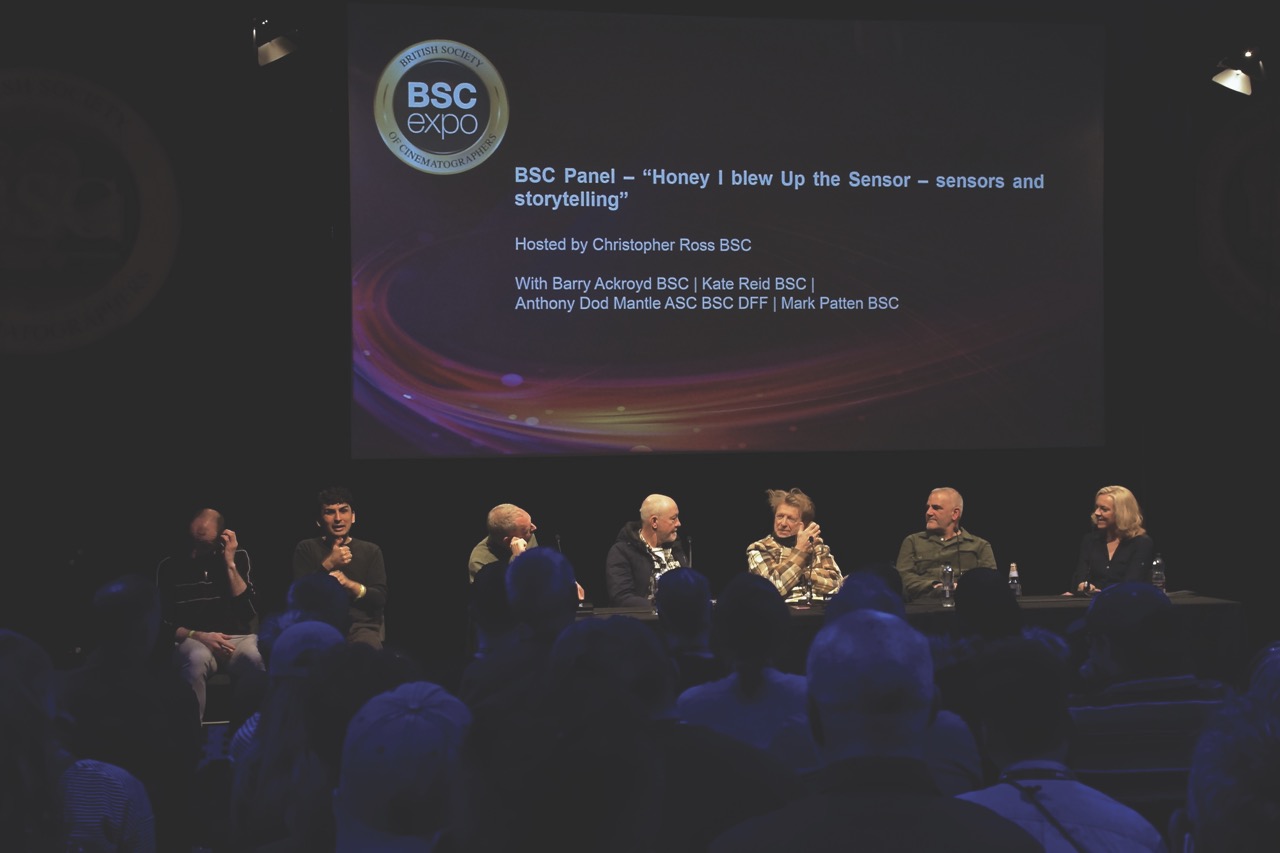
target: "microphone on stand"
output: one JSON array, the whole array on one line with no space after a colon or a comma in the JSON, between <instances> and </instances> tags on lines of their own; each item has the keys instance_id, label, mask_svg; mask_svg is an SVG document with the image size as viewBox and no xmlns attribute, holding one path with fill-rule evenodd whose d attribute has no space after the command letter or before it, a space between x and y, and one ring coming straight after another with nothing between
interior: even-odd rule
<instances>
[{"instance_id":1,"label":"microphone on stand","mask_svg":"<svg viewBox=\"0 0 1280 853\"><path fill-rule=\"evenodd\" d=\"M557 551L563 553L560 534L556 533L555 536Z\"/></svg>"},{"instance_id":2,"label":"microphone on stand","mask_svg":"<svg viewBox=\"0 0 1280 853\"><path fill-rule=\"evenodd\" d=\"M693 568L693 540L691 535L686 535L686 540L687 544L686 553L689 567Z\"/></svg>"}]
</instances>

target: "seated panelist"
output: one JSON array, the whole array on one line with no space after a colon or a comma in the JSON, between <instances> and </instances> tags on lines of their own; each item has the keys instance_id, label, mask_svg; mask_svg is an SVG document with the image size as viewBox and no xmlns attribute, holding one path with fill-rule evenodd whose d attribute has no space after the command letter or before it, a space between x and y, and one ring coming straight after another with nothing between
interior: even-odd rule
<instances>
[{"instance_id":1,"label":"seated panelist","mask_svg":"<svg viewBox=\"0 0 1280 853\"><path fill-rule=\"evenodd\" d=\"M815 507L813 501L801 489L766 489L769 504L773 511L773 533L747 546L748 570L770 581L788 601L796 601L805 597L811 582L813 595L830 596L839 590L844 578L830 550L822 540L820 527L815 521Z\"/></svg>"},{"instance_id":2,"label":"seated panelist","mask_svg":"<svg viewBox=\"0 0 1280 853\"><path fill-rule=\"evenodd\" d=\"M1129 581L1145 581L1154 552L1154 543L1143 527L1144 518L1134 493L1124 486L1110 485L1096 491L1094 510L1090 517L1091 529L1083 535L1070 591L1074 593L1093 593L1120 582Z\"/></svg>"},{"instance_id":3,"label":"seated panelist","mask_svg":"<svg viewBox=\"0 0 1280 853\"><path fill-rule=\"evenodd\" d=\"M949 564L954 568L954 580L957 587L965 572L977 567L997 569L992 547L988 541L972 534L959 524L965 505L961 494L952 487L940 487L931 491L927 499L924 530L908 535L902 542L895 565L902 578L904 595L909 602L930 595L939 595L942 584L942 566Z\"/></svg>"}]
</instances>

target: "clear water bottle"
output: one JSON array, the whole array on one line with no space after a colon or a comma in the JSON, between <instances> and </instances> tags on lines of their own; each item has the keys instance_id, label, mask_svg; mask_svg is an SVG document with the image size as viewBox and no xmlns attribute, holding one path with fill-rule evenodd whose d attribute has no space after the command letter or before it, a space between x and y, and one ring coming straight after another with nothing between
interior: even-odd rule
<instances>
[{"instance_id":1,"label":"clear water bottle","mask_svg":"<svg viewBox=\"0 0 1280 853\"><path fill-rule=\"evenodd\" d=\"M952 608L955 606L954 591L955 587L954 570L950 564L945 564L942 568L942 584L941 588L943 597L942 606L945 608Z\"/></svg>"},{"instance_id":2,"label":"clear water bottle","mask_svg":"<svg viewBox=\"0 0 1280 853\"><path fill-rule=\"evenodd\" d=\"M1008 582L1010 589L1015 597L1020 598L1022 595L1022 589L1019 576L1017 564L1012 561L1009 566Z\"/></svg>"},{"instance_id":3,"label":"clear water bottle","mask_svg":"<svg viewBox=\"0 0 1280 853\"><path fill-rule=\"evenodd\" d=\"M1161 555L1157 553L1151 563L1150 570L1150 579L1152 584L1163 592L1165 591L1166 583L1166 573L1165 564Z\"/></svg>"}]
</instances>

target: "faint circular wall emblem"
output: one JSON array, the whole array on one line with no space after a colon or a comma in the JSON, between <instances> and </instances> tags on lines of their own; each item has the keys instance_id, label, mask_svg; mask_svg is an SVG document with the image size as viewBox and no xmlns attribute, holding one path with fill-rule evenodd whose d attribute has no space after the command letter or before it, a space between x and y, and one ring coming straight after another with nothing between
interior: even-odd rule
<instances>
[{"instance_id":1,"label":"faint circular wall emblem","mask_svg":"<svg viewBox=\"0 0 1280 853\"><path fill-rule=\"evenodd\" d=\"M388 64L380 77L374 101L375 120L384 143L398 159L418 170L433 174L450 174L468 171L485 161L498 147L504 137L509 117L508 99L500 75L487 58L465 44L446 40L422 41L398 53Z\"/></svg>"},{"instance_id":2,"label":"faint circular wall emblem","mask_svg":"<svg viewBox=\"0 0 1280 853\"><path fill-rule=\"evenodd\" d=\"M168 157L144 121L125 103L97 84L65 73L41 69L0 70L0 349L12 352L47 352L70 349L98 340L133 319L151 300L168 275L176 251L179 228L177 194Z\"/></svg>"}]
</instances>

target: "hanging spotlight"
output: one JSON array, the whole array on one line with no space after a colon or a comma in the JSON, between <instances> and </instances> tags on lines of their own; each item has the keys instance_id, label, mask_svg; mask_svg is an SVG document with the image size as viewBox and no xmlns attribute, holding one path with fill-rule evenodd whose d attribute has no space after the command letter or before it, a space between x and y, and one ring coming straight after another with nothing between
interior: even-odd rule
<instances>
[{"instance_id":1,"label":"hanging spotlight","mask_svg":"<svg viewBox=\"0 0 1280 853\"><path fill-rule=\"evenodd\" d=\"M1218 64L1219 71L1211 78L1214 82L1245 95L1251 95L1255 86L1265 81L1265 70L1258 52L1253 49L1246 49L1235 55L1223 58Z\"/></svg>"},{"instance_id":2,"label":"hanging spotlight","mask_svg":"<svg viewBox=\"0 0 1280 853\"><path fill-rule=\"evenodd\" d=\"M302 45L304 40L297 21L288 15L270 15L265 14L255 16L253 20L253 39L256 51L258 66L264 66L296 52Z\"/></svg>"}]
</instances>

